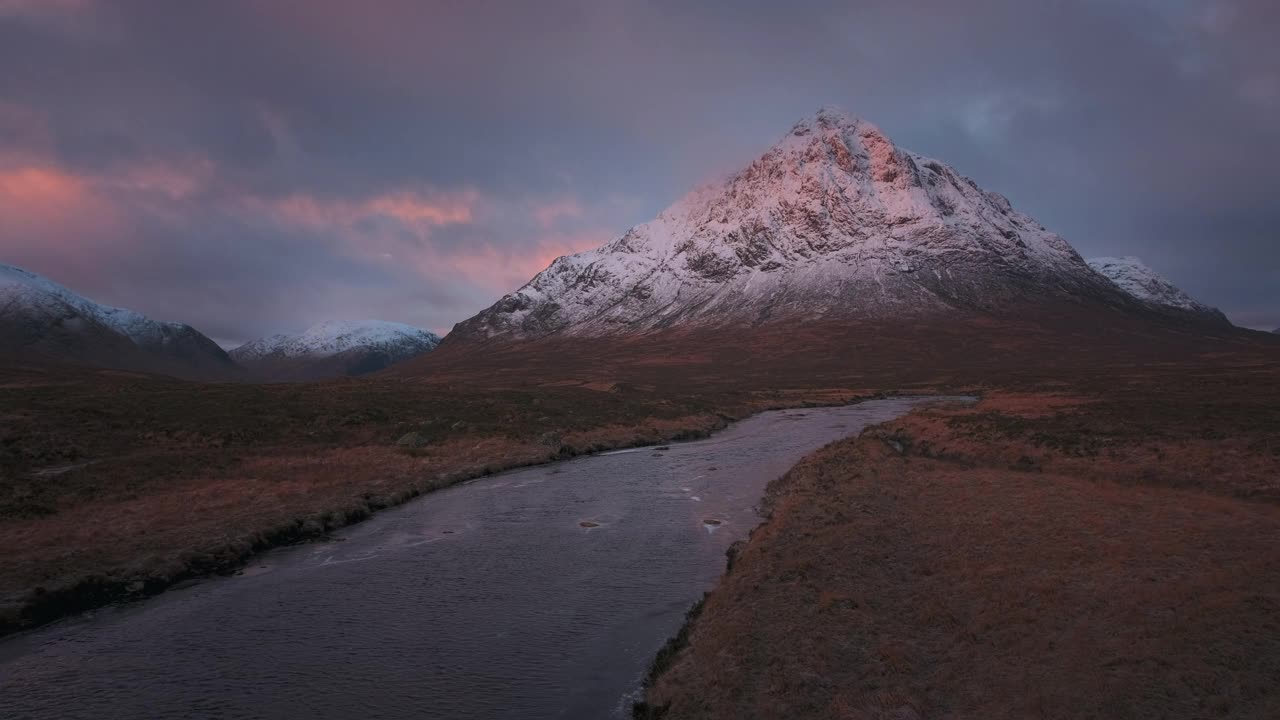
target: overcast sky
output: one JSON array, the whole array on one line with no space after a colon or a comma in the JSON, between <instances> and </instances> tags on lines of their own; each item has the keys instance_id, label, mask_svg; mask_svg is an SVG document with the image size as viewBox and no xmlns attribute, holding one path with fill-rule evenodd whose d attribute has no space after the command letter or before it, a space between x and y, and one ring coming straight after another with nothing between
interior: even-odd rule
<instances>
[{"instance_id":1,"label":"overcast sky","mask_svg":"<svg viewBox=\"0 0 1280 720\"><path fill-rule=\"evenodd\" d=\"M557 255L597 246L661 210L693 186L743 166L820 105L838 105L877 124L901 146L942 159L1068 238L1085 255L1138 255L1199 299L1221 307L1238 325L1280 327L1280 4L1273 0L880 0L844 2L735 0L343 1L0 0L0 262L28 267L97 300L192 324L226 345L331 319L380 318L443 331L518 287Z\"/></svg>"}]
</instances>

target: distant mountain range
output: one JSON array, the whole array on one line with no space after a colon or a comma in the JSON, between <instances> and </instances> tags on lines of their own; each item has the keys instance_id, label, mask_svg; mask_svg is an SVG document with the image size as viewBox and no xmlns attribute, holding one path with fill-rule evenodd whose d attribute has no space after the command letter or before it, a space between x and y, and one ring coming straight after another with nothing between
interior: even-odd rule
<instances>
[{"instance_id":1,"label":"distant mountain range","mask_svg":"<svg viewBox=\"0 0 1280 720\"><path fill-rule=\"evenodd\" d=\"M433 350L440 342L440 338L433 333L408 325L383 321L369 320L365 321L332 321L319 324L298 335L275 335L252 341L231 351L231 358L248 370L252 378L267 380L311 380L369 373Z\"/></svg>"},{"instance_id":2,"label":"distant mountain range","mask_svg":"<svg viewBox=\"0 0 1280 720\"><path fill-rule=\"evenodd\" d=\"M524 286L455 328L446 342L529 339L551 335L601 337L669 328L717 328L838 319L906 319L965 312L997 312L1063 302L1138 312L1154 310L1199 321L1227 322L1216 310L1196 303L1138 263L1108 262L1093 268L1065 240L942 162L899 148L874 125L839 111L825 109L801 122L764 154L721 184L697 189L651 220L598 249L559 258Z\"/></svg>"},{"instance_id":3,"label":"distant mountain range","mask_svg":"<svg viewBox=\"0 0 1280 720\"><path fill-rule=\"evenodd\" d=\"M775 146L722 183L695 190L650 221L599 248L557 259L520 289L455 327L444 344L564 337L630 337L664 329L795 327L814 322L897 321L1020 313L1028 317L1059 306L1099 313L1099 324L1118 313L1159 322L1187 322L1211 329L1232 327L1221 311L1195 300L1136 258L1098 258L1086 262L1067 241L940 161L899 148L875 125L833 109L798 122ZM0 353L98 366L131 369L197 379L313 380L373 372L433 350L442 340L435 334L407 325L377 321L321 323L298 335L275 335L247 343L228 353L187 324L157 322L135 312L101 305L35 274L10 266L0 266Z\"/></svg>"},{"instance_id":4,"label":"distant mountain range","mask_svg":"<svg viewBox=\"0 0 1280 720\"><path fill-rule=\"evenodd\" d=\"M365 374L434 349L441 340L435 334L408 325L378 321L335 321L320 324L297 336L277 335L254 341L227 353L213 341L187 324L154 320L134 311L100 304L46 278L15 266L0 265L0 359L32 363L59 363L151 373L195 380L302 381Z\"/></svg>"}]
</instances>

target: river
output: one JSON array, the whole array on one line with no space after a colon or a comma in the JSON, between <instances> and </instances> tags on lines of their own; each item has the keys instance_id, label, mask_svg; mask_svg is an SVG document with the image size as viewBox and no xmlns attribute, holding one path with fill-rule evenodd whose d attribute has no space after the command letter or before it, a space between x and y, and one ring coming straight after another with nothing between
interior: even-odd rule
<instances>
[{"instance_id":1,"label":"river","mask_svg":"<svg viewBox=\"0 0 1280 720\"><path fill-rule=\"evenodd\" d=\"M379 718L627 718L648 664L663 642L677 630L688 607L712 587L725 566L725 550L760 521L755 508L766 486L813 449L900 415L930 398L893 398L840 407L767 412L733 425L709 439L591 456L482 478L427 495L335 534L331 540L262 553L240 575L196 581L149 599L84 614L0 642L0 718L33 718Z\"/></svg>"}]
</instances>

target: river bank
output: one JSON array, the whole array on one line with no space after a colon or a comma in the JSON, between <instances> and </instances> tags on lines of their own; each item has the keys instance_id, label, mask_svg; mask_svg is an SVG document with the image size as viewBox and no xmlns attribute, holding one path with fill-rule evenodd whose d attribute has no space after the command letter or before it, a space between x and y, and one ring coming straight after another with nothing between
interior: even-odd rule
<instances>
[{"instance_id":1,"label":"river bank","mask_svg":"<svg viewBox=\"0 0 1280 720\"><path fill-rule=\"evenodd\" d=\"M262 553L236 577L209 578L140 602L119 604L22 634L0 645L0 703L15 720L89 720L100 717L188 718L197 707L201 716L346 718L362 714L386 718L585 718L626 717L649 655L679 626L686 605L711 586L722 570L725 551L759 522L757 508L766 486L814 449L932 400L924 398L891 398L847 405L760 413L701 440L608 452L502 473L446 488L314 542Z\"/></svg>"},{"instance_id":2,"label":"river bank","mask_svg":"<svg viewBox=\"0 0 1280 720\"><path fill-rule=\"evenodd\" d=\"M87 570L68 569L64 578L34 588L0 612L0 637L109 603L155 595L184 580L236 571L264 550L325 537L331 532L365 520L375 513L465 481L513 469L552 463L582 454L705 437L728 424L724 416L697 416L674 421L664 429L604 428L582 447L572 435L556 448L491 439L445 444L433 449L438 456L397 452L381 448L305 457L251 459L259 483L266 465L281 466L276 472L313 479L322 474L341 473L346 479L338 487L314 482L287 495L307 494L308 500L290 499L277 487L267 495L235 489L239 502L251 505L268 501L290 503L253 523L236 518L247 527L238 535L218 540L199 540L153 549L152 554L131 554L128 560ZM100 508L72 514L62 520L78 529L72 538L88 543L109 542L93 525L92 516L111 508ZM229 488L219 483L173 499L155 498L156 503L194 503L190 511L199 513L201 500L212 501ZM219 526L231 518L226 514L218 516ZM130 514L146 513L145 509L130 508Z\"/></svg>"},{"instance_id":3,"label":"river bank","mask_svg":"<svg viewBox=\"0 0 1280 720\"><path fill-rule=\"evenodd\" d=\"M7 459L0 481L0 544L12 550L0 558L0 636L113 602L152 595L190 578L233 572L265 549L314 539L425 494L472 478L602 451L700 438L755 413L788 406L848 404L872 396L852 389L818 389L797 393L727 393L682 399L609 386L593 389L576 386L480 392L372 381L293 386L202 386L145 379L23 375L4 383L6 406L29 409L10 429L29 457ZM408 435L416 442L396 444Z\"/></svg>"},{"instance_id":4,"label":"river bank","mask_svg":"<svg viewBox=\"0 0 1280 720\"><path fill-rule=\"evenodd\" d=\"M832 445L805 459L770 489L770 517L736 553L728 571L683 632L684 646L666 657L635 716L648 718L1205 717L1268 718L1280 714L1280 557L1280 371L1272 364L1233 373L1193 372L1171 376L1136 369L1102 384L1065 383L1036 392L991 392L974 408L927 408Z\"/></svg>"},{"instance_id":5,"label":"river bank","mask_svg":"<svg viewBox=\"0 0 1280 720\"><path fill-rule=\"evenodd\" d=\"M375 378L294 385L201 385L119 372L44 368L0 368L0 546L0 624L7 632L122 597L155 592L186 576L231 570L262 548L315 537L421 493L476 475L608 448L661 443L773 408L842 404L892 389L911 394L1026 392L1066 388L1104 396L1119 379L1179 389L1191 378L1248 377L1275 363L1275 338L1237 333L1215 338L1083 322L1060 324L1051 332L1040 324L991 320L978 326L954 323L857 325L830 323L693 337L677 332L606 342L560 339L520 346L434 352L420 363ZM1131 396L1137 407L1165 411L1157 394Z\"/></svg>"}]
</instances>

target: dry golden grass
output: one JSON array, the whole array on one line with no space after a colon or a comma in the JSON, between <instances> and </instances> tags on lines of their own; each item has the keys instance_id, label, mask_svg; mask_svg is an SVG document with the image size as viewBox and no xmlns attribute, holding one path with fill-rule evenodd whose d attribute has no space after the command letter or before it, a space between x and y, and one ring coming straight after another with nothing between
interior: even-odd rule
<instances>
[{"instance_id":1,"label":"dry golden grass","mask_svg":"<svg viewBox=\"0 0 1280 720\"><path fill-rule=\"evenodd\" d=\"M803 461L771 489L772 518L755 531L690 628L687 645L659 675L637 716L668 718L1122 718L1280 718L1280 431L1280 374L1266 366L1251 374L1201 382L1189 371L1175 384L1134 373L1119 391L1078 382L1070 391L992 393L976 407L928 409L828 447Z\"/></svg>"}]
</instances>

